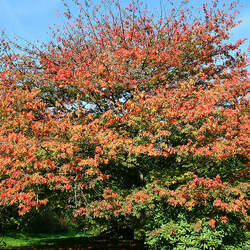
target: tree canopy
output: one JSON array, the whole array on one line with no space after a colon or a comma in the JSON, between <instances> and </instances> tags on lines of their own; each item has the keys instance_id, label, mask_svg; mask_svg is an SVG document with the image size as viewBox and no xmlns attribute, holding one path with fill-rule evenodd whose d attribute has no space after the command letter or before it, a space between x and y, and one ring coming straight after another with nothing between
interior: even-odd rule
<instances>
[{"instance_id":1,"label":"tree canopy","mask_svg":"<svg viewBox=\"0 0 250 250\"><path fill-rule=\"evenodd\" d=\"M166 15L155 15L135 0L125 8L117 1L102 1L102 5L95 5L88 1L73 0L79 11L74 18L69 5L65 1L67 22L63 28L52 30L51 41L37 45L20 46L16 41L2 38L0 53L0 206L4 209L11 208L22 216L48 208L86 222L91 219L108 226L117 225L131 228L153 248L196 247L200 249L206 247L237 246L244 241L248 219L249 200L247 196L249 171L248 164L249 151L248 60L247 54L240 51L240 45L245 41L240 39L234 44L229 41L231 29L239 24L235 21L237 1L223 5L216 0L203 4L200 14L193 16L185 9L173 10Z\"/></svg>"}]
</instances>

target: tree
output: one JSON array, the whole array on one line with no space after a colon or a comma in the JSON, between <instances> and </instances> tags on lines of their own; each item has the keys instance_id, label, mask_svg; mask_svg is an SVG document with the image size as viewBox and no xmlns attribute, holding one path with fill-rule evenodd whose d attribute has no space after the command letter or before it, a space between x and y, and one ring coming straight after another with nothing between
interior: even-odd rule
<instances>
[{"instance_id":1,"label":"tree","mask_svg":"<svg viewBox=\"0 0 250 250\"><path fill-rule=\"evenodd\" d=\"M52 31L53 40L39 47L21 47L22 53L11 53L11 46L18 46L12 41L2 40L1 74L0 167L1 175L0 192L0 205L4 207L17 207L20 215L47 206L62 212L67 211L76 217L83 216L118 227L129 227L141 234L152 247L181 247L191 247L193 243L199 248L209 246L236 245L244 235L248 217L247 212L249 205L247 198L248 158L249 126L247 93L248 87L247 56L238 49L245 40L240 40L233 44L228 42L230 30L238 24L235 20L237 2L221 7L216 0L203 5L203 15L191 19L183 9L158 18L135 2L124 8L116 1L104 1L102 6L96 6L87 1L83 4L74 0L79 9L79 14L74 20L69 8L64 14L68 21L62 31ZM191 243L179 233L184 229L192 235Z\"/></svg>"}]
</instances>

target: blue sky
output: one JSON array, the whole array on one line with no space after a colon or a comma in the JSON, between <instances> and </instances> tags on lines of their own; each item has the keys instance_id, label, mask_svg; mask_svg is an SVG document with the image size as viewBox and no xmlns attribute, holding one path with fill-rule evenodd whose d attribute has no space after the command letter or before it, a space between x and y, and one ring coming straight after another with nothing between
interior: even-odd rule
<instances>
[{"instance_id":1,"label":"blue sky","mask_svg":"<svg viewBox=\"0 0 250 250\"><path fill-rule=\"evenodd\" d=\"M63 20L58 16L56 11L58 8L61 12L63 9L63 5L61 0L0 0L0 31L5 30L7 34L11 37L16 35L30 41L40 40L45 41L50 37L46 34L48 31L48 26L52 25L55 23L62 23ZM243 21L240 26L234 29L233 32L234 34L231 40L234 41L238 40L240 38L247 38L248 40L245 44L243 49L246 51L250 43L250 0L243 0L239 1L245 6L240 8L241 14L240 12L239 19ZM161 0L146 0L142 1L150 8L148 9L154 10L160 1ZM190 0L191 5L196 7L201 5L202 0ZM125 4L129 3L129 0L121 0L121 2ZM231 0L221 0L224 2L231 2ZM176 0L172 1L176 3Z\"/></svg>"}]
</instances>

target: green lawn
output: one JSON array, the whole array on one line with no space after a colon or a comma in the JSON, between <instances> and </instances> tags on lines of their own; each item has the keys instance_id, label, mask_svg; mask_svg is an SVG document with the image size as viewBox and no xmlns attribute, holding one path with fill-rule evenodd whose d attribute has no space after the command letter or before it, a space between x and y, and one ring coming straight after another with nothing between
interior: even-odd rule
<instances>
[{"instance_id":1,"label":"green lawn","mask_svg":"<svg viewBox=\"0 0 250 250\"><path fill-rule=\"evenodd\" d=\"M58 243L63 241L65 242L71 240L69 241L75 240L86 239L87 235L82 233L75 233L71 232L65 233L61 233L47 234L41 233L37 234L25 233L16 233L12 232L14 233L8 233L8 235L4 236L0 236L0 241L2 242L0 243L5 242L6 246L4 246L0 245L0 248L10 248L26 246L48 245L52 245L52 246Z\"/></svg>"},{"instance_id":2,"label":"green lawn","mask_svg":"<svg viewBox=\"0 0 250 250\"><path fill-rule=\"evenodd\" d=\"M141 250L145 249L142 241L134 240L121 240L117 239L103 240L93 236L79 233L78 234L74 233L43 234L39 233L40 234L16 233L11 233L6 236L0 238L2 240L7 244L0 247L2 249L18 249L20 246L20 249L43 249L41 250L50 249L58 249L56 248L65 249L72 248L70 247L81 249L101 249L99 250L113 249L117 250L124 249L128 249Z\"/></svg>"}]
</instances>

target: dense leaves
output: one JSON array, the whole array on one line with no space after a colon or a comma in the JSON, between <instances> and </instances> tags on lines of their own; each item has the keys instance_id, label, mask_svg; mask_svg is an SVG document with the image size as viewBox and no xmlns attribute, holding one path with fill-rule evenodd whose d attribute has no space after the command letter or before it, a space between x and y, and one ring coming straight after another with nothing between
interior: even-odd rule
<instances>
[{"instance_id":1,"label":"dense leaves","mask_svg":"<svg viewBox=\"0 0 250 250\"><path fill-rule=\"evenodd\" d=\"M249 125L247 55L238 48L245 40L239 40L234 44L228 42L230 30L238 24L235 20L237 2L222 6L216 0L204 5L200 17L192 18L182 9L178 11L173 10L170 15L158 18L135 2L124 8L116 1L106 1L100 6L91 5L88 1L84 4L74 0L80 14L74 19L69 9L64 14L68 21L63 29L52 31L51 42L39 46L21 47L14 42L3 39L1 44L0 101L0 207L13 207L21 215L44 207L80 218L91 218L104 224L132 228L153 247L193 247L202 248L210 245L216 248L226 245L237 245L245 233L248 220L249 201L247 196L249 171L248 166ZM19 54L12 51L13 47L21 49ZM238 235L233 238L238 229Z\"/></svg>"}]
</instances>

